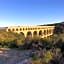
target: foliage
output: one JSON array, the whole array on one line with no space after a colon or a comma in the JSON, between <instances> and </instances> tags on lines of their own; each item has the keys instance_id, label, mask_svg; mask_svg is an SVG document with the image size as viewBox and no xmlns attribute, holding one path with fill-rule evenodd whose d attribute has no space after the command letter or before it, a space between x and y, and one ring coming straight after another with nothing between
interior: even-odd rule
<instances>
[{"instance_id":1,"label":"foliage","mask_svg":"<svg viewBox=\"0 0 64 64\"><path fill-rule=\"evenodd\" d=\"M39 58L39 54L36 52L32 52L30 55L31 59L32 57L32 62L30 63L35 64L41 64L41 59Z\"/></svg>"},{"instance_id":2,"label":"foliage","mask_svg":"<svg viewBox=\"0 0 64 64\"><path fill-rule=\"evenodd\" d=\"M61 33L57 34L54 34L51 36L47 38L39 38L30 40L26 39L20 34L9 32L7 32L3 30L4 31L0 31L0 48L3 48L1 47L6 48L15 48L26 49L27 50L28 49L37 51L36 50L42 51L43 50L47 50L45 51L44 51L42 55L41 54L41 58L38 53L31 53L30 56L32 59L32 64L42 64L43 62L43 64L51 62L57 62L58 61L59 63L59 60L63 59L64 61L63 57L64 59L64 34L59 34ZM58 51L58 50L60 50L60 55Z\"/></svg>"},{"instance_id":3,"label":"foliage","mask_svg":"<svg viewBox=\"0 0 64 64\"><path fill-rule=\"evenodd\" d=\"M47 51L42 59L42 63L48 63L52 58L52 52L51 51Z\"/></svg>"},{"instance_id":4,"label":"foliage","mask_svg":"<svg viewBox=\"0 0 64 64\"><path fill-rule=\"evenodd\" d=\"M31 64L41 64L41 59L35 59L37 60L32 60Z\"/></svg>"},{"instance_id":5,"label":"foliage","mask_svg":"<svg viewBox=\"0 0 64 64\"><path fill-rule=\"evenodd\" d=\"M34 60L35 60L39 57L38 54L39 53L33 52L30 54L30 57Z\"/></svg>"},{"instance_id":6,"label":"foliage","mask_svg":"<svg viewBox=\"0 0 64 64\"><path fill-rule=\"evenodd\" d=\"M54 32L54 33L59 34L64 33L64 26L62 25L56 25Z\"/></svg>"},{"instance_id":7,"label":"foliage","mask_svg":"<svg viewBox=\"0 0 64 64\"><path fill-rule=\"evenodd\" d=\"M12 32L0 31L0 46L5 47L13 48L22 46L24 44L22 43L24 39L22 38L21 34L13 33Z\"/></svg>"}]
</instances>

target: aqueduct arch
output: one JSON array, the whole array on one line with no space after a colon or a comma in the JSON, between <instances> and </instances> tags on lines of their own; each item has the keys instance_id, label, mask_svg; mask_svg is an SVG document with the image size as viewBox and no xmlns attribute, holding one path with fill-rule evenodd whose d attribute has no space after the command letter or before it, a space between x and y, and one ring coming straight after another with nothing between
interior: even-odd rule
<instances>
[{"instance_id":1,"label":"aqueduct arch","mask_svg":"<svg viewBox=\"0 0 64 64\"><path fill-rule=\"evenodd\" d=\"M26 38L27 37L32 37L32 34L30 30L29 32L28 30Z\"/></svg>"},{"instance_id":2,"label":"aqueduct arch","mask_svg":"<svg viewBox=\"0 0 64 64\"><path fill-rule=\"evenodd\" d=\"M39 36L42 36L43 32L42 34L42 30L39 31Z\"/></svg>"},{"instance_id":3,"label":"aqueduct arch","mask_svg":"<svg viewBox=\"0 0 64 64\"><path fill-rule=\"evenodd\" d=\"M37 31L34 31L33 33L33 37L36 38L38 34Z\"/></svg>"},{"instance_id":4,"label":"aqueduct arch","mask_svg":"<svg viewBox=\"0 0 64 64\"><path fill-rule=\"evenodd\" d=\"M22 32L20 32L21 35L25 37L24 33Z\"/></svg>"},{"instance_id":5,"label":"aqueduct arch","mask_svg":"<svg viewBox=\"0 0 64 64\"><path fill-rule=\"evenodd\" d=\"M35 31L34 30L33 35L37 35L37 31Z\"/></svg>"},{"instance_id":6,"label":"aqueduct arch","mask_svg":"<svg viewBox=\"0 0 64 64\"><path fill-rule=\"evenodd\" d=\"M51 36L53 33L55 26L11 26L7 28L6 31L9 32L10 31L16 33L20 33L26 37L29 36L34 37L35 36L39 36L43 38L49 36Z\"/></svg>"}]
</instances>

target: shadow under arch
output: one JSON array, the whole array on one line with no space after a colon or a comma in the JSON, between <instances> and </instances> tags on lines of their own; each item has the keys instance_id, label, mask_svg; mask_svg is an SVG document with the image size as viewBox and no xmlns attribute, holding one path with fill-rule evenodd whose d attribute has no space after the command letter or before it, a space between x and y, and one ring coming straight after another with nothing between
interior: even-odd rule
<instances>
[{"instance_id":1,"label":"shadow under arch","mask_svg":"<svg viewBox=\"0 0 64 64\"><path fill-rule=\"evenodd\" d=\"M32 38L32 34L30 30L29 32L28 30L26 38L27 37Z\"/></svg>"},{"instance_id":2,"label":"shadow under arch","mask_svg":"<svg viewBox=\"0 0 64 64\"><path fill-rule=\"evenodd\" d=\"M33 33L33 37L36 38L37 36L37 31L34 31Z\"/></svg>"},{"instance_id":3,"label":"shadow under arch","mask_svg":"<svg viewBox=\"0 0 64 64\"><path fill-rule=\"evenodd\" d=\"M37 31L35 31L34 30L33 35L37 35Z\"/></svg>"},{"instance_id":4,"label":"shadow under arch","mask_svg":"<svg viewBox=\"0 0 64 64\"><path fill-rule=\"evenodd\" d=\"M41 29L39 32L39 36L42 36L43 34Z\"/></svg>"},{"instance_id":5,"label":"shadow under arch","mask_svg":"<svg viewBox=\"0 0 64 64\"><path fill-rule=\"evenodd\" d=\"M21 35L24 39L25 37L25 36L23 32L20 32Z\"/></svg>"},{"instance_id":6,"label":"shadow under arch","mask_svg":"<svg viewBox=\"0 0 64 64\"><path fill-rule=\"evenodd\" d=\"M44 30L44 35L46 35L46 30Z\"/></svg>"}]
</instances>

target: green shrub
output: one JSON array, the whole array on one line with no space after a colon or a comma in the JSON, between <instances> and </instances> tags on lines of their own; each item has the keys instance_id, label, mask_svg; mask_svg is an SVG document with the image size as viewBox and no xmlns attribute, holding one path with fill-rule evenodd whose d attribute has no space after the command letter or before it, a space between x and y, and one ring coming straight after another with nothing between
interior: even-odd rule
<instances>
[{"instance_id":1,"label":"green shrub","mask_svg":"<svg viewBox=\"0 0 64 64\"><path fill-rule=\"evenodd\" d=\"M47 51L41 61L43 63L48 63L52 58L52 52L51 51Z\"/></svg>"}]
</instances>

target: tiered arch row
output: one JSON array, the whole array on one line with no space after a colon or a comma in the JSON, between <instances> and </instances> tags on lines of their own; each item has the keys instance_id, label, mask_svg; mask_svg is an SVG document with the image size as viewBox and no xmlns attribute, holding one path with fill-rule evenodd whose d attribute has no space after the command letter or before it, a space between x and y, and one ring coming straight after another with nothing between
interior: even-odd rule
<instances>
[{"instance_id":1,"label":"tiered arch row","mask_svg":"<svg viewBox=\"0 0 64 64\"><path fill-rule=\"evenodd\" d=\"M28 36L35 37L35 36L43 38L48 36L53 35L54 30L55 26L11 26L7 28L6 31L9 32L20 33L24 35L26 38Z\"/></svg>"}]
</instances>

